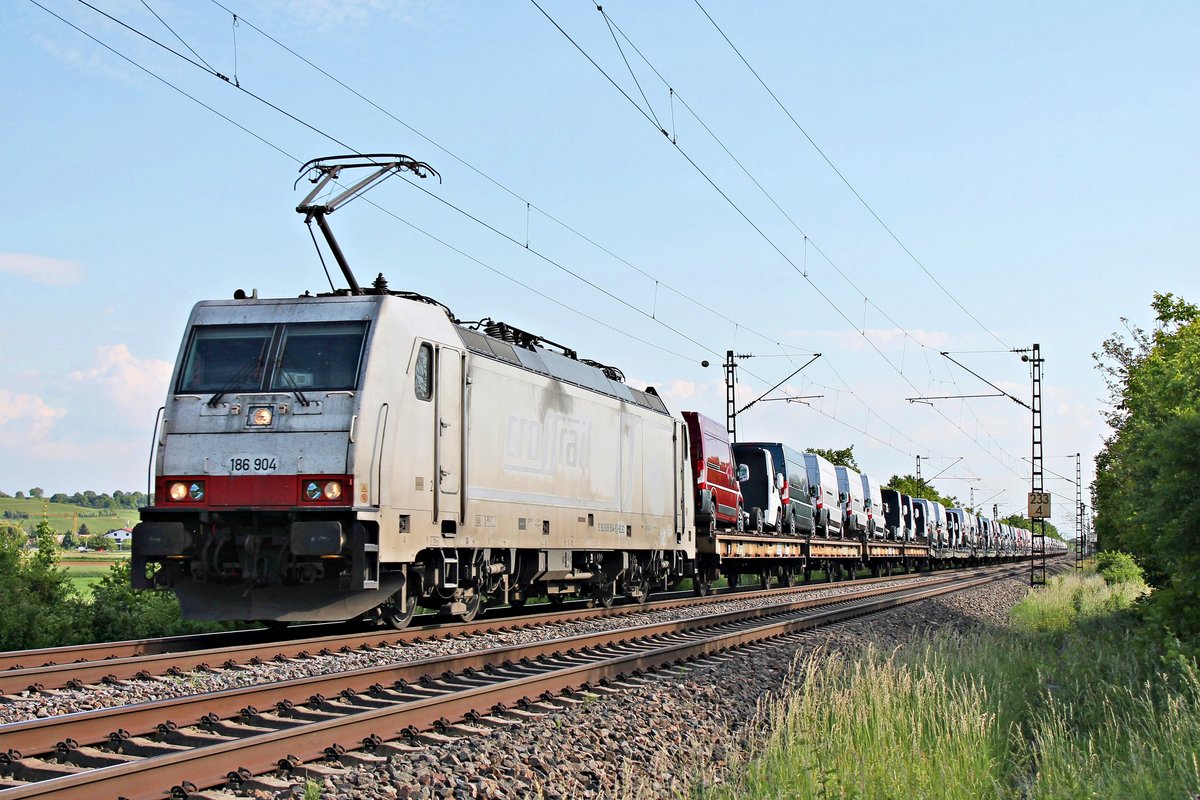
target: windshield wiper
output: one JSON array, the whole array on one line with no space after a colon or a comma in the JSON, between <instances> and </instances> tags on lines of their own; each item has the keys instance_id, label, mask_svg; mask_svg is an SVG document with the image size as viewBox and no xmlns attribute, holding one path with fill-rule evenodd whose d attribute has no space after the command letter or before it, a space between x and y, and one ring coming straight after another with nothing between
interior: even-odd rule
<instances>
[{"instance_id":1,"label":"windshield wiper","mask_svg":"<svg viewBox=\"0 0 1200 800\"><path fill-rule=\"evenodd\" d=\"M296 383L294 379L285 367L289 366L295 366L295 362L291 358L288 352L285 349L280 355L276 366L278 372L286 383L296 399L303 407L307 407L313 402L308 400Z\"/></svg>"},{"instance_id":2,"label":"windshield wiper","mask_svg":"<svg viewBox=\"0 0 1200 800\"><path fill-rule=\"evenodd\" d=\"M252 373L260 365L260 360L257 359L252 361L248 361L241 369L214 394L207 404L210 407L215 407L222 397L229 392L238 388Z\"/></svg>"}]
</instances>

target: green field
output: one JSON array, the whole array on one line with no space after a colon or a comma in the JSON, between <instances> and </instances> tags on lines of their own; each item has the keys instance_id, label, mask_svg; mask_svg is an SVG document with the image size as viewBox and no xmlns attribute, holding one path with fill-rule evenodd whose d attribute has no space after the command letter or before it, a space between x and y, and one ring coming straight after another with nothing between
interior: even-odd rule
<instances>
[{"instance_id":1,"label":"green field","mask_svg":"<svg viewBox=\"0 0 1200 800\"><path fill-rule=\"evenodd\" d=\"M69 575L73 584L81 597L90 602L92 598L92 587L108 574L112 563L111 559L106 561L96 560L90 563L64 563L64 568Z\"/></svg>"},{"instance_id":2,"label":"green field","mask_svg":"<svg viewBox=\"0 0 1200 800\"><path fill-rule=\"evenodd\" d=\"M71 530L77 530L79 525L86 524L90 534L104 533L113 529L133 526L138 521L138 512L133 509L93 509L69 504L55 503L33 498L0 498L0 522L9 522L17 524L30 531L44 516L57 532L61 534ZM4 518L4 512L28 515L28 518Z\"/></svg>"}]
</instances>

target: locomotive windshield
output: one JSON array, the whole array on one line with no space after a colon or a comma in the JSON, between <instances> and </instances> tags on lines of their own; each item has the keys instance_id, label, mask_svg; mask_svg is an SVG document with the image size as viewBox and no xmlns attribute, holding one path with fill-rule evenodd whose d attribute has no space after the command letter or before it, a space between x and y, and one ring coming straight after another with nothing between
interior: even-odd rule
<instances>
[{"instance_id":1,"label":"locomotive windshield","mask_svg":"<svg viewBox=\"0 0 1200 800\"><path fill-rule=\"evenodd\" d=\"M356 388L367 326L365 322L342 323L301 323L282 325L228 325L198 326L194 329L185 357L178 392L209 393L315 390L351 390Z\"/></svg>"}]
</instances>

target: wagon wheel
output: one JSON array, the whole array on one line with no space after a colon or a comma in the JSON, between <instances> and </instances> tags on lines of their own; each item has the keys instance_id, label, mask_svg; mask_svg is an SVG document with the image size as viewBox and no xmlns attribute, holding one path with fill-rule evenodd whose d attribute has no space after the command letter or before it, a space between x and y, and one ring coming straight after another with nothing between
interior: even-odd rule
<instances>
[{"instance_id":1,"label":"wagon wheel","mask_svg":"<svg viewBox=\"0 0 1200 800\"><path fill-rule=\"evenodd\" d=\"M610 608L613 604L616 597L617 585L615 580L611 582L598 585L593 591L590 602L594 605L604 608Z\"/></svg>"},{"instance_id":2,"label":"wagon wheel","mask_svg":"<svg viewBox=\"0 0 1200 800\"><path fill-rule=\"evenodd\" d=\"M473 592L462 599L466 607L465 611L454 615L457 620L466 623L472 622L477 616L483 605L483 599L481 594L477 592Z\"/></svg>"},{"instance_id":3,"label":"wagon wheel","mask_svg":"<svg viewBox=\"0 0 1200 800\"><path fill-rule=\"evenodd\" d=\"M634 580L634 582L631 586L630 597L635 600L638 604L644 604L648 602L654 582L648 574Z\"/></svg>"},{"instance_id":4,"label":"wagon wheel","mask_svg":"<svg viewBox=\"0 0 1200 800\"><path fill-rule=\"evenodd\" d=\"M396 630L402 630L410 624L414 616L417 603L415 595L410 594L404 608L401 607L400 593L396 593L389 601L382 605L382 620L384 624Z\"/></svg>"}]
</instances>

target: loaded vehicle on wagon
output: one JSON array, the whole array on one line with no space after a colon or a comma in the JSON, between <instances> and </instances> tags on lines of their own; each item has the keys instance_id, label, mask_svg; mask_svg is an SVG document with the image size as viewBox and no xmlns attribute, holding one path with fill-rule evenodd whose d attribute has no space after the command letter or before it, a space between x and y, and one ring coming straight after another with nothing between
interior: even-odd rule
<instances>
[{"instance_id":1,"label":"loaded vehicle on wagon","mask_svg":"<svg viewBox=\"0 0 1200 800\"><path fill-rule=\"evenodd\" d=\"M822 539L843 537L844 516L838 488L838 478L834 465L818 454L805 452L803 456L810 494L813 499L815 526L815 536Z\"/></svg>"},{"instance_id":2,"label":"loaded vehicle on wagon","mask_svg":"<svg viewBox=\"0 0 1200 800\"><path fill-rule=\"evenodd\" d=\"M886 535L886 523L884 517L881 489L877 482L866 473L862 473L861 481L867 518L867 533L869 538L876 539L883 539Z\"/></svg>"},{"instance_id":3,"label":"loaded vehicle on wagon","mask_svg":"<svg viewBox=\"0 0 1200 800\"><path fill-rule=\"evenodd\" d=\"M803 454L784 444L776 442L750 442L734 444L735 456L740 463L750 463L742 458L741 452L749 453L748 458L753 457L753 451L758 448L769 455L775 474L771 481L780 495L781 513L780 522L766 522L771 529L790 535L811 536L815 526L813 500L809 490L808 478ZM755 484L755 471L751 464L751 479L742 485L745 505L751 512L752 523L755 500L749 497L749 492L754 491L759 498L769 495L769 488L751 489L751 484Z\"/></svg>"},{"instance_id":4,"label":"loaded vehicle on wagon","mask_svg":"<svg viewBox=\"0 0 1200 800\"><path fill-rule=\"evenodd\" d=\"M866 535L868 528L868 518L864 496L862 478L858 472L846 466L836 465L835 470L844 518L844 530L843 535L849 538L861 539Z\"/></svg>"}]
</instances>

